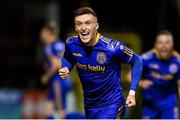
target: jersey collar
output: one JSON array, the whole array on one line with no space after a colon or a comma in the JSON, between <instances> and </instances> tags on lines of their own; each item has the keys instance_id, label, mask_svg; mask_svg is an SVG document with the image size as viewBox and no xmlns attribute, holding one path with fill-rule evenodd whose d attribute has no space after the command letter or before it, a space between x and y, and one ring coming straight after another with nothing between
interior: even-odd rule
<instances>
[{"instance_id":1,"label":"jersey collar","mask_svg":"<svg viewBox=\"0 0 180 120\"><path fill-rule=\"evenodd\" d=\"M97 33L95 45L97 43L100 37L100 35L101 34Z\"/></svg>"},{"instance_id":2,"label":"jersey collar","mask_svg":"<svg viewBox=\"0 0 180 120\"><path fill-rule=\"evenodd\" d=\"M100 35L98 32L96 36L95 43L91 46L95 46L98 42L101 35Z\"/></svg>"}]
</instances>

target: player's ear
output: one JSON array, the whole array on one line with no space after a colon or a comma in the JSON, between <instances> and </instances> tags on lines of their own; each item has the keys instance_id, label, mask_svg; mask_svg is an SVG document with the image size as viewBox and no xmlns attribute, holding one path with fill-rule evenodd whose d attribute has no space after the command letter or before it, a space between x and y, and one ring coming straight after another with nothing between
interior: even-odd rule
<instances>
[{"instance_id":1,"label":"player's ear","mask_svg":"<svg viewBox=\"0 0 180 120\"><path fill-rule=\"evenodd\" d=\"M97 31L99 27L99 23L97 23L96 25L96 29Z\"/></svg>"}]
</instances>

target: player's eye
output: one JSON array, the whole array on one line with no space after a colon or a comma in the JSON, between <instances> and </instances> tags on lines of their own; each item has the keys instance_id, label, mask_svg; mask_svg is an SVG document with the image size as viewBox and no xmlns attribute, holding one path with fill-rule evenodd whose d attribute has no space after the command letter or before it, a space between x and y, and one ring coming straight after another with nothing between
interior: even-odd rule
<instances>
[{"instance_id":1,"label":"player's eye","mask_svg":"<svg viewBox=\"0 0 180 120\"><path fill-rule=\"evenodd\" d=\"M75 26L81 26L83 24L79 22L77 22L76 21Z\"/></svg>"},{"instance_id":2,"label":"player's eye","mask_svg":"<svg viewBox=\"0 0 180 120\"><path fill-rule=\"evenodd\" d=\"M89 26L94 22L92 21L87 21L83 23L81 22L77 22L76 21L75 26L80 27L83 25L88 26Z\"/></svg>"},{"instance_id":3,"label":"player's eye","mask_svg":"<svg viewBox=\"0 0 180 120\"><path fill-rule=\"evenodd\" d=\"M84 23L86 24L84 25L88 25L87 26L92 24L92 22L91 21L88 21Z\"/></svg>"}]
</instances>

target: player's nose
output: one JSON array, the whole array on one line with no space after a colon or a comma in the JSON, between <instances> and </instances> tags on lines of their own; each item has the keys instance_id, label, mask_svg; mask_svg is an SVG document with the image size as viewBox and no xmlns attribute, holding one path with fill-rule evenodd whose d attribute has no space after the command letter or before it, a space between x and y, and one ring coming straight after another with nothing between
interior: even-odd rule
<instances>
[{"instance_id":1,"label":"player's nose","mask_svg":"<svg viewBox=\"0 0 180 120\"><path fill-rule=\"evenodd\" d=\"M87 26L83 24L81 30L82 28L83 33L85 31L87 27L85 27Z\"/></svg>"}]
</instances>

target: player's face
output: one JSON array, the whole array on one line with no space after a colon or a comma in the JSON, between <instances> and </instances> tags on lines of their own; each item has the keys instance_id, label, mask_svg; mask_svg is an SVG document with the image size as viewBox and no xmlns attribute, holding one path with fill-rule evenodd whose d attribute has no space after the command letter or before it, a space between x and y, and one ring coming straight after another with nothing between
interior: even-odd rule
<instances>
[{"instance_id":1,"label":"player's face","mask_svg":"<svg viewBox=\"0 0 180 120\"><path fill-rule=\"evenodd\" d=\"M168 35L159 35L157 38L156 42L155 47L158 51L160 55L162 58L166 58L170 55L173 48L173 40L172 36Z\"/></svg>"},{"instance_id":2,"label":"player's face","mask_svg":"<svg viewBox=\"0 0 180 120\"><path fill-rule=\"evenodd\" d=\"M97 22L97 18L90 14L86 14L82 15L75 17L75 29L79 36L82 42L86 44L90 43L90 42L96 38L97 31L98 27L99 27Z\"/></svg>"},{"instance_id":3,"label":"player's face","mask_svg":"<svg viewBox=\"0 0 180 120\"><path fill-rule=\"evenodd\" d=\"M45 45L48 41L48 40L50 33L48 30L44 29L42 29L40 35L41 42L42 41Z\"/></svg>"}]
</instances>

